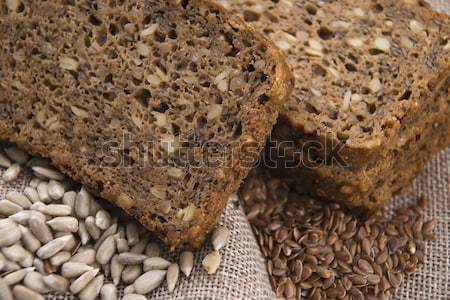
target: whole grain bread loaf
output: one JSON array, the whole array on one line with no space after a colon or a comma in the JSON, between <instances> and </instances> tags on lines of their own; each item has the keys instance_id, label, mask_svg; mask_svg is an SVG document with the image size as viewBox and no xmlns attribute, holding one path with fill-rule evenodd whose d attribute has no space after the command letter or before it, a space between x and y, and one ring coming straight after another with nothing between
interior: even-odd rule
<instances>
[{"instance_id":1,"label":"whole grain bread loaf","mask_svg":"<svg viewBox=\"0 0 450 300\"><path fill-rule=\"evenodd\" d=\"M271 38L287 55L296 77L296 86L292 96L287 100L273 134L275 144L282 145L284 151L276 150L270 154L287 153L296 156L296 161L290 170L279 168L295 160L291 157L278 158L278 173L295 181L298 187L320 196L344 202L353 207L376 208L382 206L395 193L405 188L425 162L450 142L448 125L449 113L448 91L443 83L450 75L448 68L450 64L450 17L432 11L428 3L422 0L325 0L265 0L257 1L219 0L222 4Z\"/></svg>"},{"instance_id":2,"label":"whole grain bread loaf","mask_svg":"<svg viewBox=\"0 0 450 300\"><path fill-rule=\"evenodd\" d=\"M83 184L94 193L115 203L137 219L172 247L184 245L199 246L218 219L231 193L235 191L261 150L293 81L291 74L275 46L219 6L202 0L181 1L141 0L80 1L64 0L52 1L12 0L0 3L0 138L13 142L33 153L48 157L64 173Z\"/></svg>"}]
</instances>

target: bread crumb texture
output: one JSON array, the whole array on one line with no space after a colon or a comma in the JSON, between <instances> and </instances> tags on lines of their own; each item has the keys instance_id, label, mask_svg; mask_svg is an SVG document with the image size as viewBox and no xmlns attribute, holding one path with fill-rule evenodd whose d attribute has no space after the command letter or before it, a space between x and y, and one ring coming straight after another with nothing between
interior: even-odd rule
<instances>
[{"instance_id":1,"label":"bread crumb texture","mask_svg":"<svg viewBox=\"0 0 450 300\"><path fill-rule=\"evenodd\" d=\"M238 186L250 166L249 161L256 160L265 139L277 117L279 108L290 88L289 72L280 55L271 44L221 8L206 1L140 1L77 1L69 0L47 1L9 0L0 4L0 75L0 137L16 143L30 152L51 158L60 170L87 186L91 191L119 205L173 247L184 245L199 246L207 233L215 224L229 196ZM249 140L256 142L252 152L241 152L242 143Z\"/></svg>"}]
</instances>

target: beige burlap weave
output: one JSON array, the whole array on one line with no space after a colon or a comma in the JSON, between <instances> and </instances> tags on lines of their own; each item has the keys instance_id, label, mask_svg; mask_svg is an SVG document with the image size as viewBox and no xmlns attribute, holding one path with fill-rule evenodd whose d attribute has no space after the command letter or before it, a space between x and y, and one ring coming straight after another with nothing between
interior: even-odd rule
<instances>
[{"instance_id":1,"label":"beige burlap weave","mask_svg":"<svg viewBox=\"0 0 450 300\"><path fill-rule=\"evenodd\" d=\"M235 202L229 204L220 222L231 230L231 237L229 243L221 250L222 262L217 274L211 276L206 274L201 268L201 259L211 250L208 245L195 254L196 266L191 276L188 280L182 276L174 294L169 294L165 286L153 292L148 298L165 300L174 299L198 300L202 299L233 300L254 300L277 299L270 286L263 258L249 225L241 208ZM428 217L432 217L437 220L436 241L427 243L426 250L426 263L418 268L417 272L412 276L408 277L402 286L396 298L404 300L410 299L417 300L450 300L450 148L438 154L434 160L430 162L422 173L414 182L409 192L402 196L394 199L392 206L398 205L412 201L419 195L424 195L430 199L430 203L426 213ZM0 199L4 199L6 192L10 190L22 190L26 182L30 178L29 174L22 174L18 181L13 185L6 184L0 180ZM431 3L437 10L450 13L450 0L435 0ZM58 296L48 296L48 299L61 300L77 299L69 294Z\"/></svg>"}]
</instances>

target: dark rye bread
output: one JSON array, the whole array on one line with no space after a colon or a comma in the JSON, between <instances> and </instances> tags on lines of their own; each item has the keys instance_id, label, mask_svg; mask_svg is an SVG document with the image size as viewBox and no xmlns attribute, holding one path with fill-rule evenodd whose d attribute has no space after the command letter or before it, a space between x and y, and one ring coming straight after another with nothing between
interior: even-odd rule
<instances>
[{"instance_id":1,"label":"dark rye bread","mask_svg":"<svg viewBox=\"0 0 450 300\"><path fill-rule=\"evenodd\" d=\"M29 151L50 158L61 171L83 184L94 193L115 203L137 219L173 248L184 245L199 246L217 221L231 193L236 190L259 153L282 104L292 85L291 74L278 51L272 44L246 26L240 19L229 14L221 7L202 0L180 1L132 0L88 1L11 1L0 3L0 137L15 143Z\"/></svg>"},{"instance_id":2,"label":"dark rye bread","mask_svg":"<svg viewBox=\"0 0 450 300\"><path fill-rule=\"evenodd\" d=\"M449 143L448 134L448 91L444 89L437 91L438 82L449 76L448 68L450 64L450 20L448 16L433 12L428 4L421 0L335 0L323 1L307 0L251 1L223 0L219 2L232 11L240 14L249 23L272 39L287 55L296 77L296 86L292 96L287 100L273 133L274 140L280 142L293 141L292 145L282 149L289 153L304 153L299 159L308 166L293 170L277 170L281 175L291 178L296 174L298 186L320 196L344 202L353 207L377 208L387 202L391 195L407 185L421 166L440 149ZM438 134L443 139L435 144ZM429 129L432 123L439 129ZM442 91L442 96L434 97Z\"/></svg>"},{"instance_id":3,"label":"dark rye bread","mask_svg":"<svg viewBox=\"0 0 450 300\"><path fill-rule=\"evenodd\" d=\"M312 194L335 201L344 202L353 207L373 209L379 208L389 200L392 195L406 191L411 182L419 173L428 161L439 151L450 144L450 107L449 103L450 83L450 71L433 97L433 104L427 108L427 115L420 119L402 134L397 137L399 144L397 150L389 151L386 156L367 168L353 171L342 167L322 166L315 167L313 162L309 163L314 168L290 168L281 172L277 171L277 175L287 177L290 182L299 192ZM279 160L280 165L285 160Z\"/></svg>"}]
</instances>

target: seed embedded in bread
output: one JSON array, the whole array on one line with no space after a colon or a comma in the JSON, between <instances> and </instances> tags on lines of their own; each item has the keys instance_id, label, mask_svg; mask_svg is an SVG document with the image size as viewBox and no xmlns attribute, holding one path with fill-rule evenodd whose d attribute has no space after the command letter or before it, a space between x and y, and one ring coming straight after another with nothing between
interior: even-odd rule
<instances>
[{"instance_id":1,"label":"seed embedded in bread","mask_svg":"<svg viewBox=\"0 0 450 300\"><path fill-rule=\"evenodd\" d=\"M384 52L389 52L391 46L389 40L385 37L377 37L375 40L374 44L376 48Z\"/></svg>"}]
</instances>

